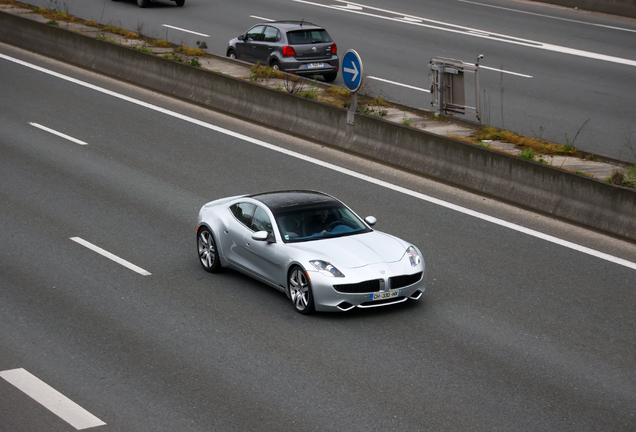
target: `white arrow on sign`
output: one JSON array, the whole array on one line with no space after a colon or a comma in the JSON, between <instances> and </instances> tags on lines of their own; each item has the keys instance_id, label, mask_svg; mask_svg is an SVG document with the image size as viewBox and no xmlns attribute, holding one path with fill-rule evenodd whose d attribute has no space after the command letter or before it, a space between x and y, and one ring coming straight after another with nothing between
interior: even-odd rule
<instances>
[{"instance_id":1,"label":"white arrow on sign","mask_svg":"<svg viewBox=\"0 0 636 432\"><path fill-rule=\"evenodd\" d=\"M357 76L359 72L354 62L352 62L353 69L345 67L344 70L345 72L354 74L351 80L351 81L355 81Z\"/></svg>"}]
</instances>

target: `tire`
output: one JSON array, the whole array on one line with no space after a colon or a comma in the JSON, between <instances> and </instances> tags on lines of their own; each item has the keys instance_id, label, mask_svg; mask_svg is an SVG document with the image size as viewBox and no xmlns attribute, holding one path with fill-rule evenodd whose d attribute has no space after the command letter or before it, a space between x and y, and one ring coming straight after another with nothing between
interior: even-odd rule
<instances>
[{"instance_id":1,"label":"tire","mask_svg":"<svg viewBox=\"0 0 636 432\"><path fill-rule=\"evenodd\" d=\"M337 77L337 72L333 73L329 73L325 74L322 75L325 82L333 82Z\"/></svg>"},{"instance_id":2,"label":"tire","mask_svg":"<svg viewBox=\"0 0 636 432\"><path fill-rule=\"evenodd\" d=\"M144 8L148 6L149 2L149 0L137 0L137 3L140 8Z\"/></svg>"},{"instance_id":3,"label":"tire","mask_svg":"<svg viewBox=\"0 0 636 432\"><path fill-rule=\"evenodd\" d=\"M219 271L221 267L218 255L218 250L212 232L206 227L201 227L197 233L197 249L199 261L206 272L214 273Z\"/></svg>"},{"instance_id":4,"label":"tire","mask_svg":"<svg viewBox=\"0 0 636 432\"><path fill-rule=\"evenodd\" d=\"M276 60L272 60L271 64L270 65L271 68L277 71L280 71L280 63Z\"/></svg>"},{"instance_id":5,"label":"tire","mask_svg":"<svg viewBox=\"0 0 636 432\"><path fill-rule=\"evenodd\" d=\"M175 0L177 6L180 7L184 6L185 0Z\"/></svg>"},{"instance_id":6,"label":"tire","mask_svg":"<svg viewBox=\"0 0 636 432\"><path fill-rule=\"evenodd\" d=\"M227 57L234 59L238 59L238 57L236 53L233 49L229 49L227 52Z\"/></svg>"},{"instance_id":7,"label":"tire","mask_svg":"<svg viewBox=\"0 0 636 432\"><path fill-rule=\"evenodd\" d=\"M295 266L289 271L288 282L288 294L297 312L304 314L309 314L315 311L312 289L310 281L305 272L300 266Z\"/></svg>"}]
</instances>

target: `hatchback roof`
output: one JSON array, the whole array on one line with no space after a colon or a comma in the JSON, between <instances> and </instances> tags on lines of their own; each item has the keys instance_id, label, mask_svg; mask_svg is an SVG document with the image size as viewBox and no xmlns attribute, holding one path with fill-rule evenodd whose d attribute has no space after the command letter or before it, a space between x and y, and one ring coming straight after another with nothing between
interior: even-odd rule
<instances>
[{"instance_id":1,"label":"hatchback roof","mask_svg":"<svg viewBox=\"0 0 636 432\"><path fill-rule=\"evenodd\" d=\"M308 27L323 28L316 24L306 21L300 21L284 20L282 21L277 21L265 23L263 24L278 24L279 27L284 27L289 29L294 28L303 28Z\"/></svg>"}]
</instances>

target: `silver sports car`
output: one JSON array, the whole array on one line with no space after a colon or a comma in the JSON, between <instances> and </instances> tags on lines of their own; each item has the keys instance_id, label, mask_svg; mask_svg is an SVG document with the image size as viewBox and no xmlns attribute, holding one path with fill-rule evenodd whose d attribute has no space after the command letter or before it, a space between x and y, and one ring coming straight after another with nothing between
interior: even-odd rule
<instances>
[{"instance_id":1,"label":"silver sports car","mask_svg":"<svg viewBox=\"0 0 636 432\"><path fill-rule=\"evenodd\" d=\"M273 286L286 294L298 312L305 314L315 311L346 311L356 308L369 308L420 299L425 289L425 263L419 250L413 245L393 236L371 229L377 220L371 215L363 220L339 200L324 193L312 191L280 191L218 199L204 205L199 212L197 234L197 250L200 263L207 272L215 272L224 267L232 268Z\"/></svg>"}]
</instances>

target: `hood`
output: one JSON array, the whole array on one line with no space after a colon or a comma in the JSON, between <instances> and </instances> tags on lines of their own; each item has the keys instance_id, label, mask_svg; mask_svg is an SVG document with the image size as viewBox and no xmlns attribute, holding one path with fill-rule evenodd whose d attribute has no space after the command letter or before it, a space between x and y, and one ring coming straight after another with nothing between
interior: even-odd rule
<instances>
[{"instance_id":1,"label":"hood","mask_svg":"<svg viewBox=\"0 0 636 432\"><path fill-rule=\"evenodd\" d=\"M408 246L403 242L395 237L378 231L373 231L368 233L291 244L290 246L307 254L307 260L318 259L327 261L340 269L360 267L371 264L398 262L404 255Z\"/></svg>"}]
</instances>

